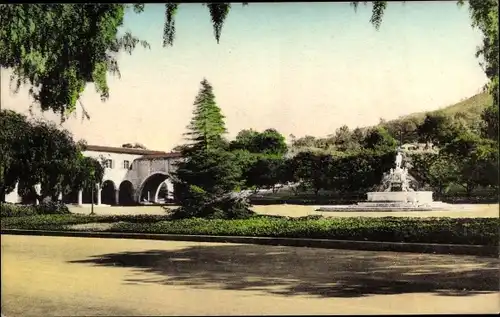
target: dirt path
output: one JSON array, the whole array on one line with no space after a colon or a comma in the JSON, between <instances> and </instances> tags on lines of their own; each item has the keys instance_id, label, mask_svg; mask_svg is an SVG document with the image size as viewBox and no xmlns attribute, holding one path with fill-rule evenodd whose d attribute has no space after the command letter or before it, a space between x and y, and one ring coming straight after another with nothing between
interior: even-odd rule
<instances>
[{"instance_id":1,"label":"dirt path","mask_svg":"<svg viewBox=\"0 0 500 317\"><path fill-rule=\"evenodd\" d=\"M2 235L1 244L2 251L1 300L2 313L9 317L23 316L86 315L192 315L337 314L468 313L493 313L499 311L498 272L498 259L476 257L337 250L207 243L78 238L18 236Z\"/></svg>"}]
</instances>

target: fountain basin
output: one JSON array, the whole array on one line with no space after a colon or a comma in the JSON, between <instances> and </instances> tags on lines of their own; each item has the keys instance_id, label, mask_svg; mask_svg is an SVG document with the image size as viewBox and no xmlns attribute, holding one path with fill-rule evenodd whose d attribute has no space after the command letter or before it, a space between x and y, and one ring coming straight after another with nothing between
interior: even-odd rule
<instances>
[{"instance_id":1,"label":"fountain basin","mask_svg":"<svg viewBox=\"0 0 500 317\"><path fill-rule=\"evenodd\" d=\"M438 201L434 201L430 203L420 204L405 202L360 202L354 205L340 205L322 206L315 210L317 211L334 212L361 212L385 212L418 211L439 211L454 210L458 208L453 205L449 204Z\"/></svg>"},{"instance_id":2,"label":"fountain basin","mask_svg":"<svg viewBox=\"0 0 500 317\"><path fill-rule=\"evenodd\" d=\"M404 192L403 191L399 192L367 192L367 202L401 202L405 203L408 202L420 204L425 204L433 202L433 191L408 191Z\"/></svg>"},{"instance_id":3,"label":"fountain basin","mask_svg":"<svg viewBox=\"0 0 500 317\"><path fill-rule=\"evenodd\" d=\"M454 209L453 205L437 201L432 200L433 191L410 191L408 192L367 192L367 201L358 203L353 205L343 205L323 206L316 210L319 211L381 211L385 212L390 211L430 211L449 210Z\"/></svg>"}]
</instances>

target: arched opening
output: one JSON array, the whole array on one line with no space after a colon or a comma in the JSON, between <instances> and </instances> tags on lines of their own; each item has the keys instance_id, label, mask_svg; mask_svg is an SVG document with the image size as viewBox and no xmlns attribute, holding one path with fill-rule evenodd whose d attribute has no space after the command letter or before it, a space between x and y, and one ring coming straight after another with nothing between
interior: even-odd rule
<instances>
[{"instance_id":1,"label":"arched opening","mask_svg":"<svg viewBox=\"0 0 500 317\"><path fill-rule=\"evenodd\" d=\"M107 180L103 182L101 193L101 203L107 205L115 205L116 203L116 199L115 192L116 188L114 182L110 180Z\"/></svg>"},{"instance_id":2,"label":"arched opening","mask_svg":"<svg viewBox=\"0 0 500 317\"><path fill-rule=\"evenodd\" d=\"M157 202L159 203L163 203L167 202L168 198L168 187L166 183L164 182L162 183L161 183L158 189L158 192L156 196L157 198Z\"/></svg>"},{"instance_id":3,"label":"arched opening","mask_svg":"<svg viewBox=\"0 0 500 317\"><path fill-rule=\"evenodd\" d=\"M92 187L91 185L84 187L82 194L82 204L92 204ZM94 191L93 202L95 204L97 204L98 200L97 199L97 191L94 187Z\"/></svg>"},{"instance_id":4,"label":"arched opening","mask_svg":"<svg viewBox=\"0 0 500 317\"><path fill-rule=\"evenodd\" d=\"M172 203L174 200L173 189L174 189L173 185L168 177L165 181L160 184L155 195L156 198L157 196L157 203L161 203L163 204L168 203Z\"/></svg>"},{"instance_id":5,"label":"arched opening","mask_svg":"<svg viewBox=\"0 0 500 317\"><path fill-rule=\"evenodd\" d=\"M132 183L129 181L124 181L120 184L119 191L119 204L122 205L134 205L135 203L133 196L134 191Z\"/></svg>"},{"instance_id":6,"label":"arched opening","mask_svg":"<svg viewBox=\"0 0 500 317\"><path fill-rule=\"evenodd\" d=\"M77 190L73 190L63 195L63 203L68 204L77 204L78 202L78 192Z\"/></svg>"},{"instance_id":7,"label":"arched opening","mask_svg":"<svg viewBox=\"0 0 500 317\"><path fill-rule=\"evenodd\" d=\"M158 203L158 198L161 186L168 179L168 175L161 173L155 173L148 177L143 183L141 187L140 194L140 203ZM168 185L167 187L167 196L168 194Z\"/></svg>"}]
</instances>

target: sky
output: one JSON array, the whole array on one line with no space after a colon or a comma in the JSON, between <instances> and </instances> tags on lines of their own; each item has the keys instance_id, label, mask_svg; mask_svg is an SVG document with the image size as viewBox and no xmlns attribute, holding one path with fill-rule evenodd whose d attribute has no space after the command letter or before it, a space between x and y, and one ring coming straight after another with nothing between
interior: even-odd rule
<instances>
[{"instance_id":1,"label":"sky","mask_svg":"<svg viewBox=\"0 0 500 317\"><path fill-rule=\"evenodd\" d=\"M438 109L460 101L479 92L487 80L474 53L481 40L481 33L470 26L468 7L458 7L455 1L431 2L389 2L379 31L370 24L371 6L359 6L357 12L347 3L252 3L247 6L234 3L223 28L219 45L215 40L208 9L200 4L181 4L176 15L176 35L173 47L162 48L164 9L163 4L147 4L143 14L126 13L123 29L150 43L151 49L137 48L132 55L123 54L118 57L122 78L109 77L110 98L102 103L92 84L88 85L81 99L92 118L82 121L80 109L61 126L73 132L75 139L84 139L90 144L113 146L138 142L150 149L168 151L185 141L183 135L192 116L193 102L204 77L212 84L217 102L226 118L229 140L241 130L250 128L260 131L273 127L288 138L290 134L300 137L307 135L322 137L332 133L344 124L352 128L377 124L381 118L388 120L411 113ZM3 69L1 85L2 107L27 114L31 100L25 88L15 95L9 88L9 72ZM60 122L58 115L35 111L34 115Z\"/></svg>"}]
</instances>

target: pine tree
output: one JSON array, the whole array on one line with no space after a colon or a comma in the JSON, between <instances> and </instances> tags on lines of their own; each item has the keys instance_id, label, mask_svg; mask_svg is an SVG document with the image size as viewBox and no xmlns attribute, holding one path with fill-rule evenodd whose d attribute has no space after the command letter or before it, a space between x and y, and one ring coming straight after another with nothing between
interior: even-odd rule
<instances>
[{"instance_id":1,"label":"pine tree","mask_svg":"<svg viewBox=\"0 0 500 317\"><path fill-rule=\"evenodd\" d=\"M201 83L201 88L194 102L195 108L191 122L188 126L189 132L185 134L190 144L181 148L183 160L177 164L177 169L174 175L174 185L177 189L176 193L180 208L176 210L175 215L181 217L203 217L230 218L247 217L252 214L245 196L234 194L242 183L242 171L236 156L227 150L226 143L223 136L226 132L223 115L216 103L212 87L205 78Z\"/></svg>"},{"instance_id":2,"label":"pine tree","mask_svg":"<svg viewBox=\"0 0 500 317\"><path fill-rule=\"evenodd\" d=\"M193 118L188 126L189 132L185 134L192 148L206 151L220 145L223 139L223 135L227 132L224 122L224 117L220 109L216 103L212 86L205 78L201 83L201 87L194 103L195 109L193 112Z\"/></svg>"}]
</instances>

